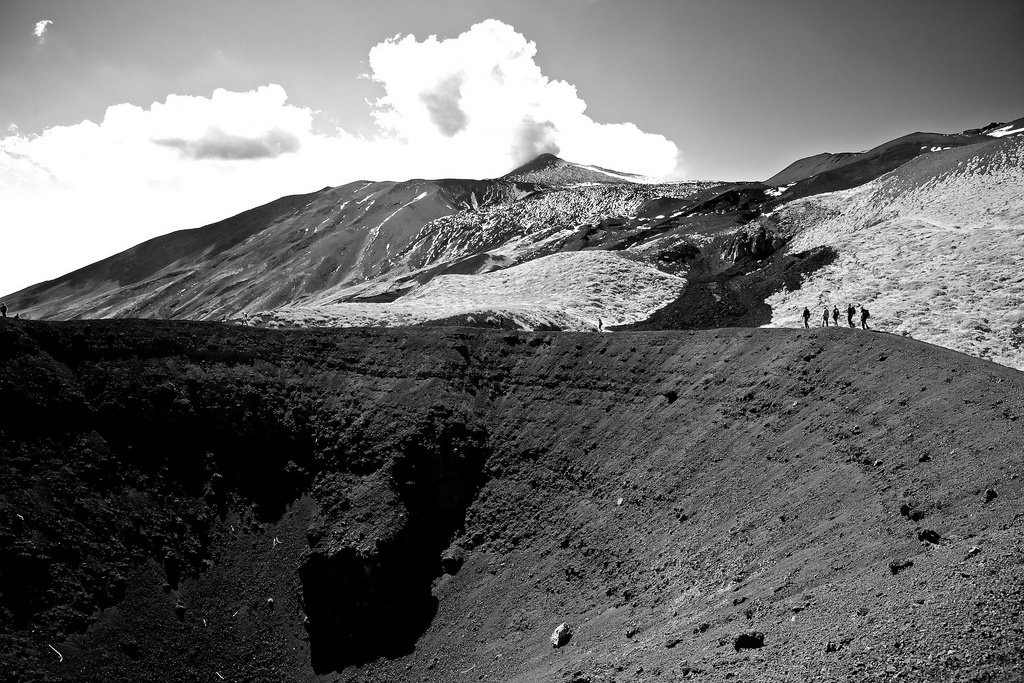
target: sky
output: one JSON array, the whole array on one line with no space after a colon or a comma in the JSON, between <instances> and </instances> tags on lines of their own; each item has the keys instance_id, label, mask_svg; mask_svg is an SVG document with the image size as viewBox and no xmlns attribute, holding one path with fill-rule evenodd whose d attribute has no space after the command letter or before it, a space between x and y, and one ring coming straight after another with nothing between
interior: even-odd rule
<instances>
[{"instance_id":1,"label":"sky","mask_svg":"<svg viewBox=\"0 0 1024 683\"><path fill-rule=\"evenodd\" d=\"M1019 0L649 0L175 0L0 0L0 294L69 272L162 233L205 225L288 194L303 193L360 179L399 180L415 177L496 177L541 153L663 179L763 180L798 158L822 152L859 151L913 131L951 132L1024 117L1024 3Z\"/></svg>"}]
</instances>

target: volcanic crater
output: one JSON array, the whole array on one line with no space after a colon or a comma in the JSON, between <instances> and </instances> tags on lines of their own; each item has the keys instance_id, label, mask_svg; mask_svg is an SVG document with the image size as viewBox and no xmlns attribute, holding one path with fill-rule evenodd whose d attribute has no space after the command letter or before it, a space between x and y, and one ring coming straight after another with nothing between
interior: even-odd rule
<instances>
[{"instance_id":1,"label":"volcanic crater","mask_svg":"<svg viewBox=\"0 0 1024 683\"><path fill-rule=\"evenodd\" d=\"M680 680L1016 680L1024 662L1021 482L1024 448L1024 379L1019 371L895 335L847 329L730 329L601 334L440 328L265 330L217 323L126 320L55 323L6 319L0 325L0 399L7 408L0 435L0 666L7 681ZM573 636L552 648L551 632L565 622Z\"/></svg>"}]
</instances>

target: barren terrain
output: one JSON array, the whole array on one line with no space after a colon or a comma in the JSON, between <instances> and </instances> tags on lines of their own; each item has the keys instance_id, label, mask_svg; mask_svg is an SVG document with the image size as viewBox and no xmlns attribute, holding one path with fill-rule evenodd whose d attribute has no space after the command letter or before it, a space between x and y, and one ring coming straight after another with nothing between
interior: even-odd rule
<instances>
[{"instance_id":1,"label":"barren terrain","mask_svg":"<svg viewBox=\"0 0 1024 683\"><path fill-rule=\"evenodd\" d=\"M1022 506L1024 447L1024 375L1015 370L895 335L854 330L735 329L681 332L539 333L440 328L265 330L211 323L120 320L61 323L4 320L0 326L0 401L7 406L0 431L0 677L8 681L591 681L758 680L1013 681L1024 668ZM568 644L553 649L549 635L563 621L573 630Z\"/></svg>"},{"instance_id":2,"label":"barren terrain","mask_svg":"<svg viewBox=\"0 0 1024 683\"><path fill-rule=\"evenodd\" d=\"M838 252L835 262L815 272L795 290L782 290L765 299L773 310L772 324L796 327L804 305L816 312L824 305L864 304L872 313L871 324L881 330L903 334L1024 370L1024 136L994 140L983 145L944 150L921 156L897 170L858 188L795 201L779 209L769 221L795 233L791 251L826 246Z\"/></svg>"}]
</instances>

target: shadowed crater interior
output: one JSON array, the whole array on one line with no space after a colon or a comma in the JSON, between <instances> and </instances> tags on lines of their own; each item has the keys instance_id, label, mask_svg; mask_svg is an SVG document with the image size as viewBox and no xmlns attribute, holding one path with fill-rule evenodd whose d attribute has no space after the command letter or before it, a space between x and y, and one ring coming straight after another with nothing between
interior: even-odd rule
<instances>
[{"instance_id":1,"label":"shadowed crater interior","mask_svg":"<svg viewBox=\"0 0 1024 683\"><path fill-rule=\"evenodd\" d=\"M482 468L489 454L486 431L446 407L434 407L396 443L393 454L379 470L354 479L351 474L321 478L316 488L322 511L307 533L310 546L299 570L314 670L321 674L384 656L391 658L408 654L437 611L437 601L431 593L431 582L442 573L441 554L461 528L467 510L482 482ZM345 510L344 521L336 522L338 509Z\"/></svg>"}]
</instances>

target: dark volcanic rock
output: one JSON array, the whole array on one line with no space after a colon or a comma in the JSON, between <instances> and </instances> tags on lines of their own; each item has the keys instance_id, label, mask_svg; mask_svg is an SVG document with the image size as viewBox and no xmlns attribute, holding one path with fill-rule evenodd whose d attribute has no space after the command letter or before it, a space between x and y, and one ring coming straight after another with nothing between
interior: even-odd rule
<instances>
[{"instance_id":1,"label":"dark volcanic rock","mask_svg":"<svg viewBox=\"0 0 1024 683\"><path fill-rule=\"evenodd\" d=\"M392 446L388 476L376 478L381 488L366 494L384 500L393 495L388 509L374 511L359 535L350 535L348 523L319 522L327 529L311 547L299 569L305 610L310 619L309 634L315 670L333 671L385 655L392 657L409 652L436 612L436 600L431 594L431 581L440 574L436 559L462 524L467 507L482 482L482 468L489 454L486 431L469 424L470 419L443 407L433 408Z\"/></svg>"},{"instance_id":2,"label":"dark volcanic rock","mask_svg":"<svg viewBox=\"0 0 1024 683\"><path fill-rule=\"evenodd\" d=\"M765 643L765 637L763 633L759 632L745 632L736 636L733 642L734 649L738 651L742 649L754 649L763 647Z\"/></svg>"},{"instance_id":3,"label":"dark volcanic rock","mask_svg":"<svg viewBox=\"0 0 1024 683\"><path fill-rule=\"evenodd\" d=\"M771 307L764 302L767 297L784 288L793 291L798 290L806 277L817 270L830 264L839 256L832 247L817 247L806 252L790 254L784 249L769 256L767 263L758 263L751 259L740 258L736 264L707 277L688 275L689 283L679 298L653 313L648 319L634 324L615 327L616 330L711 329L722 327L757 326L769 323L772 317Z\"/></svg>"},{"instance_id":4,"label":"dark volcanic rock","mask_svg":"<svg viewBox=\"0 0 1024 683\"><path fill-rule=\"evenodd\" d=\"M787 240L783 235L778 235L762 226L757 231L752 233L745 230L740 231L723 247L722 255L726 260L736 263L744 259L763 260L785 246Z\"/></svg>"},{"instance_id":5,"label":"dark volcanic rock","mask_svg":"<svg viewBox=\"0 0 1024 683\"><path fill-rule=\"evenodd\" d=\"M913 561L909 560L896 560L889 563L889 569L892 574L895 575L899 573L905 569L912 567L914 565Z\"/></svg>"}]
</instances>

